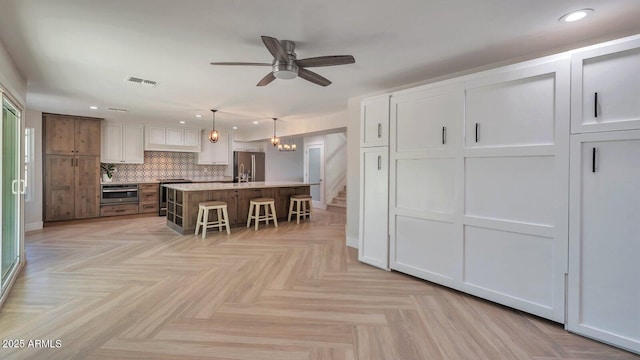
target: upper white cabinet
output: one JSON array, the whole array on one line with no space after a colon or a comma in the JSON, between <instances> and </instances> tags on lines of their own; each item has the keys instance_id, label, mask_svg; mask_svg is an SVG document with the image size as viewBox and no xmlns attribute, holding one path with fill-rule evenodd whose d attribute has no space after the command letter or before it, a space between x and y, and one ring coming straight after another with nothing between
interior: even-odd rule
<instances>
[{"instance_id":1,"label":"upper white cabinet","mask_svg":"<svg viewBox=\"0 0 640 360\"><path fill-rule=\"evenodd\" d=\"M202 130L201 135L201 150L198 154L197 160L197 164L206 165L229 165L229 133L221 133L218 142L212 144L208 139L209 130Z\"/></svg>"},{"instance_id":2,"label":"upper white cabinet","mask_svg":"<svg viewBox=\"0 0 640 360\"><path fill-rule=\"evenodd\" d=\"M102 125L101 162L106 163L125 163L140 164L144 163L144 127L141 125L117 123L104 121Z\"/></svg>"},{"instance_id":3,"label":"upper white cabinet","mask_svg":"<svg viewBox=\"0 0 640 360\"><path fill-rule=\"evenodd\" d=\"M145 141L144 150L161 151L197 152L200 152L200 130L179 128L169 128L158 126L145 126Z\"/></svg>"},{"instance_id":4,"label":"upper white cabinet","mask_svg":"<svg viewBox=\"0 0 640 360\"><path fill-rule=\"evenodd\" d=\"M384 146L388 146L389 142L389 95L384 95L366 99L361 102L361 134L360 139L361 147Z\"/></svg>"},{"instance_id":5,"label":"upper white cabinet","mask_svg":"<svg viewBox=\"0 0 640 360\"><path fill-rule=\"evenodd\" d=\"M466 85L465 104L465 148L553 145L557 108L556 98L557 94L569 92L569 81L560 83L556 81L558 71L566 72L568 77L569 61L564 61L561 65L557 62L499 74L493 74L468 81Z\"/></svg>"},{"instance_id":6,"label":"upper white cabinet","mask_svg":"<svg viewBox=\"0 0 640 360\"><path fill-rule=\"evenodd\" d=\"M640 182L640 131L634 130L573 135L571 139L571 169L569 266L568 319L567 329L594 338L640 353L640 284L638 277L640 266L638 259L640 252L640 228L637 223L640 212L640 192L637 187Z\"/></svg>"},{"instance_id":7,"label":"upper white cabinet","mask_svg":"<svg viewBox=\"0 0 640 360\"><path fill-rule=\"evenodd\" d=\"M638 101L640 92L640 39L623 42L618 44L575 53L572 58L572 133L634 129L640 129L640 101Z\"/></svg>"},{"instance_id":8,"label":"upper white cabinet","mask_svg":"<svg viewBox=\"0 0 640 360\"><path fill-rule=\"evenodd\" d=\"M462 85L450 85L448 86L420 88L395 94L391 97L390 114L391 122L394 128L393 137L391 141L394 150L398 152L425 151L439 149L454 149L458 147L461 136L459 131L464 113L464 95Z\"/></svg>"}]
</instances>

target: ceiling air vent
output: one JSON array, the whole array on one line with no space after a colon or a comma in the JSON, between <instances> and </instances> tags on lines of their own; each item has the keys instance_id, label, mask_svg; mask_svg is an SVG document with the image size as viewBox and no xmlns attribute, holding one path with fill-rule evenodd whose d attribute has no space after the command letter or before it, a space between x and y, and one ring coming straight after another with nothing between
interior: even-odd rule
<instances>
[{"instance_id":1,"label":"ceiling air vent","mask_svg":"<svg viewBox=\"0 0 640 360\"><path fill-rule=\"evenodd\" d=\"M158 84L158 82L151 80L144 79L136 77L128 77L125 81L130 84L133 84L145 87L156 87Z\"/></svg>"},{"instance_id":2,"label":"ceiling air vent","mask_svg":"<svg viewBox=\"0 0 640 360\"><path fill-rule=\"evenodd\" d=\"M107 109L108 111L121 112L121 113L128 112L128 110L126 109L120 108L108 107Z\"/></svg>"}]
</instances>

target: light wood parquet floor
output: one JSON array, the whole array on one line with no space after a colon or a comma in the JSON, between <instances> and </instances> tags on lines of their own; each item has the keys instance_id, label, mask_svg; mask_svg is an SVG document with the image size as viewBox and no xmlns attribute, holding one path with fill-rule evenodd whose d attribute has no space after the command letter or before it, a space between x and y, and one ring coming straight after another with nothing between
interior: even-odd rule
<instances>
[{"instance_id":1,"label":"light wood parquet floor","mask_svg":"<svg viewBox=\"0 0 640 360\"><path fill-rule=\"evenodd\" d=\"M163 218L154 217L105 221L50 227L27 234L26 245L28 263L0 312L0 339L25 340L24 349L0 348L1 359L127 359L324 360L519 359L640 359L635 355L566 332L559 325L395 272L386 272L357 262L357 251L345 246L344 214L317 211L311 221L300 224L281 222L279 228L233 229L231 236L211 230L207 238L178 235L164 226ZM30 340L49 340L46 348L28 347Z\"/></svg>"}]
</instances>

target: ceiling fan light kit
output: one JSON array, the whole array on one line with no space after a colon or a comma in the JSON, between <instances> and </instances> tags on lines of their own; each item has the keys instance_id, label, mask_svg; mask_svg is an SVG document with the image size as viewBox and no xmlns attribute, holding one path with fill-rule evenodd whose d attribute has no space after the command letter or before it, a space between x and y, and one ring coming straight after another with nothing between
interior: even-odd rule
<instances>
[{"instance_id":1,"label":"ceiling fan light kit","mask_svg":"<svg viewBox=\"0 0 640 360\"><path fill-rule=\"evenodd\" d=\"M262 40L265 46L274 58L271 64L265 63L235 62L211 62L211 65L253 66L272 66L272 71L263 77L257 84L257 86L263 86L267 85L276 79L282 79L289 80L298 77L321 86L328 86L332 82L317 73L305 69L309 67L318 67L351 64L356 62L352 55L338 55L324 56L302 59L298 60L295 51L295 42L288 40L284 40L280 41L275 38L267 36L261 36Z\"/></svg>"}]
</instances>

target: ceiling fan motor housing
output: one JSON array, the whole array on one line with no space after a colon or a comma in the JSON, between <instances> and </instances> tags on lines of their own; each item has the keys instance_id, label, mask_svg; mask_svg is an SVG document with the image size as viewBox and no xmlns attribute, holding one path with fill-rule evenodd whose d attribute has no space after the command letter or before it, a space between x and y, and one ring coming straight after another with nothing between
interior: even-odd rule
<instances>
[{"instance_id":1,"label":"ceiling fan motor housing","mask_svg":"<svg viewBox=\"0 0 640 360\"><path fill-rule=\"evenodd\" d=\"M298 75L298 67L296 63L295 64L296 59L295 46L295 42L287 40L282 40L281 43L289 56L289 60L285 63L278 60L274 58L273 67L273 74L276 78L281 79L295 79Z\"/></svg>"}]
</instances>

